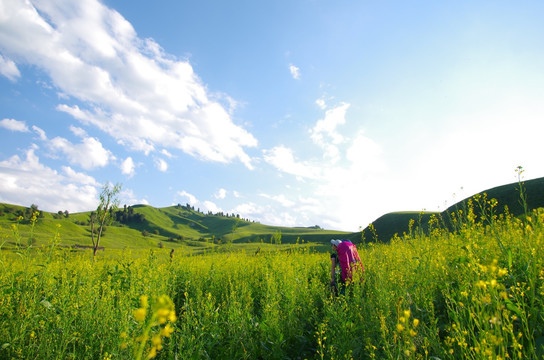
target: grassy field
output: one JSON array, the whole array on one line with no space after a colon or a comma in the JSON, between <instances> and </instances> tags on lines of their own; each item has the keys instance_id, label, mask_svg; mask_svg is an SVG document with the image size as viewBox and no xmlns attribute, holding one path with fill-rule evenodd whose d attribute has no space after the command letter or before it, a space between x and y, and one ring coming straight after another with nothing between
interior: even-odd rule
<instances>
[{"instance_id":1,"label":"grassy field","mask_svg":"<svg viewBox=\"0 0 544 360\"><path fill-rule=\"evenodd\" d=\"M0 251L0 358L7 359L297 359L540 359L544 356L544 211L536 210L519 217L499 212L497 203L482 196L469 201L464 209L452 215L452 227L443 227L438 216L430 216L423 232L413 221L404 236L393 238L389 244L357 242L366 272L348 287L345 296L335 297L329 286L329 255L305 244L248 243L245 251L234 251L234 244L208 248L200 255L194 255L189 246L179 246L172 256L167 248L128 249L108 249L93 259L90 251L58 247L66 233L78 230L54 224L47 243L25 246L26 237L18 237L17 226L2 235L0 244L9 244L11 251Z\"/></svg>"}]
</instances>

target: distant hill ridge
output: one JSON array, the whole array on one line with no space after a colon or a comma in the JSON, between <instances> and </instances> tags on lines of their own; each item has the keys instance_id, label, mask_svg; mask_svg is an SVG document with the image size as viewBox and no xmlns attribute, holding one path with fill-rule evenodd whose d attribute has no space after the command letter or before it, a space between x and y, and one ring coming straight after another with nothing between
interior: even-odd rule
<instances>
[{"instance_id":1,"label":"distant hill ridge","mask_svg":"<svg viewBox=\"0 0 544 360\"><path fill-rule=\"evenodd\" d=\"M444 212L419 212L415 211L399 212L393 212L383 215L371 223L375 230L379 242L387 242L396 234L402 236L404 232L408 233L410 220L414 220L416 226L419 224L426 225L433 214L444 220L445 224L441 225L449 226L448 222L452 213L465 209L469 199L473 199L477 195L487 194L487 200L496 199L498 203L496 213L503 214L506 205L510 213L517 217L524 212L519 190L520 184L517 182L509 184L500 186L485 190L464 199L449 207ZM544 177L522 182L527 201L527 207L530 211L535 208L544 207ZM364 233L367 240L372 240L373 236L369 226L364 229Z\"/></svg>"},{"instance_id":2,"label":"distant hill ridge","mask_svg":"<svg viewBox=\"0 0 544 360\"><path fill-rule=\"evenodd\" d=\"M233 215L228 216L207 214L194 210L192 207L179 205L161 208L157 208L147 205L122 206L117 212L125 212L116 215L117 222L107 228L106 235L101 243L106 247L152 247L157 246L172 247L185 246L206 248L229 244L266 243L270 244L306 242L328 245L330 238L344 238L359 243L362 237L361 232L348 232L322 229L319 225L304 227L293 227L271 226L245 220ZM58 213L43 212L32 234L38 243L47 243L57 230L55 224L61 224L63 245L84 246L91 244L88 222L90 212L72 213L58 211ZM374 241L387 242L396 234L400 236L408 232L410 220L414 220L416 227L419 223L424 228L433 214L445 220L445 227L450 214L464 208L472 196L455 204L442 212L392 212L384 215L372 222L376 235L368 227L364 229L365 241ZM498 202L497 213L503 213L505 205L516 216L524 212L520 199L518 183L512 183L483 191L478 194L486 193L488 199L496 198ZM29 231L30 208L0 203L0 224L7 237L10 233L4 230L20 215L26 219L20 222L22 232ZM544 207L544 177L523 182L529 209Z\"/></svg>"}]
</instances>

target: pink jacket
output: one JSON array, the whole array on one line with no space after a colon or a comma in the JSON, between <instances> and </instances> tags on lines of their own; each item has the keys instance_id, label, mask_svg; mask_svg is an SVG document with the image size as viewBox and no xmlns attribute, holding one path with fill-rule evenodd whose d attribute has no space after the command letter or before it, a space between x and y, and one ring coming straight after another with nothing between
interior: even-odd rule
<instances>
[{"instance_id":1,"label":"pink jacket","mask_svg":"<svg viewBox=\"0 0 544 360\"><path fill-rule=\"evenodd\" d=\"M355 245L348 241L342 241L337 247L338 259L340 264L341 270L341 275L343 280L346 281L347 278L352 279L352 272L354 269L359 268L364 271L360 258Z\"/></svg>"}]
</instances>

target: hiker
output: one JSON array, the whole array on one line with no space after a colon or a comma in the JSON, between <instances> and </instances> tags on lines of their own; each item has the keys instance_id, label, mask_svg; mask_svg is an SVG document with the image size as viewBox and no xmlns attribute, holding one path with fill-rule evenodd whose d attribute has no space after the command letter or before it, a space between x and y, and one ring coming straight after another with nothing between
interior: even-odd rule
<instances>
[{"instance_id":1,"label":"hiker","mask_svg":"<svg viewBox=\"0 0 544 360\"><path fill-rule=\"evenodd\" d=\"M343 240L333 239L331 242L333 252L331 254L331 286L334 290L336 295L338 290L336 283L336 268L339 264L341 271L339 281L341 285L341 294L344 294L346 284L352 281L354 271L360 269L362 273L364 270L356 247L350 240Z\"/></svg>"}]
</instances>

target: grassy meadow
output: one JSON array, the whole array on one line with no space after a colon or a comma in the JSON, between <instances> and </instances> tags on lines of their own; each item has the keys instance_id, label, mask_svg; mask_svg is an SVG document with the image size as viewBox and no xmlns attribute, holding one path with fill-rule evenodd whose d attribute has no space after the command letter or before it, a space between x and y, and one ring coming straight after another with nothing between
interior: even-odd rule
<instances>
[{"instance_id":1,"label":"grassy meadow","mask_svg":"<svg viewBox=\"0 0 544 360\"><path fill-rule=\"evenodd\" d=\"M145 249L109 248L93 258L90 251L59 246L65 227L55 227L46 243L34 244L18 231L16 223L1 235L0 244L11 249L0 253L0 359L391 359L543 359L544 352L544 210L538 209L518 217L499 211L497 202L484 196L478 196L468 202L466 208L450 215L452 228L446 229L438 216L431 216L427 223L410 222L407 233L394 237L388 244L359 241L357 245L365 268L364 275L349 285L345 295L335 297L329 286L330 262L329 255L305 244L255 244L251 247L218 251L214 246L197 255L187 247L180 247L172 254L170 249L154 247Z\"/></svg>"}]
</instances>

